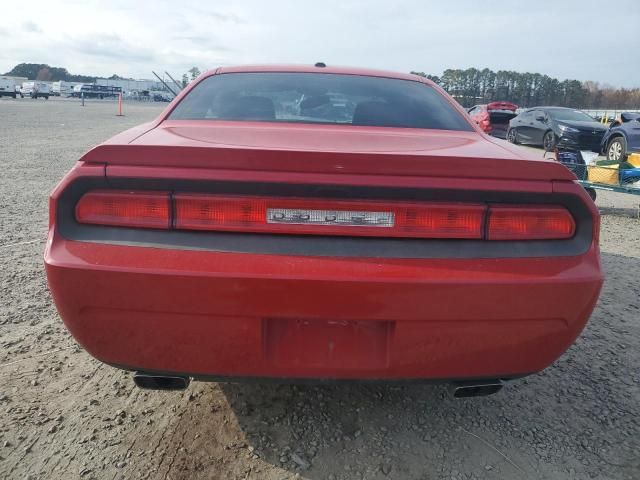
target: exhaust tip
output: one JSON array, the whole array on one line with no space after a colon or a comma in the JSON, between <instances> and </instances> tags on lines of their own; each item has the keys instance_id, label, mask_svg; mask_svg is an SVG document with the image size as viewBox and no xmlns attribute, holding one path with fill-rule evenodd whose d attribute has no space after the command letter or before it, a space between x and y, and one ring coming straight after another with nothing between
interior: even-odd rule
<instances>
[{"instance_id":1,"label":"exhaust tip","mask_svg":"<svg viewBox=\"0 0 640 480\"><path fill-rule=\"evenodd\" d=\"M190 382L189 377L177 376L163 376L141 373L134 373L134 382L140 389L157 390L165 390L169 391L174 390L183 390L187 388Z\"/></svg>"},{"instance_id":2,"label":"exhaust tip","mask_svg":"<svg viewBox=\"0 0 640 480\"><path fill-rule=\"evenodd\" d=\"M487 396L499 392L503 386L503 382L499 379L494 381L476 382L472 382L457 384L453 385L453 398L466 398Z\"/></svg>"}]
</instances>

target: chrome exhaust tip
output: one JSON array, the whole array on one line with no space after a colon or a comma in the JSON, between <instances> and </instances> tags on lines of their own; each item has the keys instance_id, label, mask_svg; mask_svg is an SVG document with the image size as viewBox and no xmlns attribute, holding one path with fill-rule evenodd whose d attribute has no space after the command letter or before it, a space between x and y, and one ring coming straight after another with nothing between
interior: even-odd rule
<instances>
[{"instance_id":1,"label":"chrome exhaust tip","mask_svg":"<svg viewBox=\"0 0 640 480\"><path fill-rule=\"evenodd\" d=\"M179 376L165 376L149 374L138 372L136 372L133 377L135 385L142 389L157 390L165 390L169 391L174 390L183 390L187 388L190 382L189 377Z\"/></svg>"},{"instance_id":2,"label":"chrome exhaust tip","mask_svg":"<svg viewBox=\"0 0 640 480\"><path fill-rule=\"evenodd\" d=\"M487 381L476 381L457 383L452 386L454 398L464 398L488 396L496 393L500 391L504 384L501 380L489 380Z\"/></svg>"}]
</instances>

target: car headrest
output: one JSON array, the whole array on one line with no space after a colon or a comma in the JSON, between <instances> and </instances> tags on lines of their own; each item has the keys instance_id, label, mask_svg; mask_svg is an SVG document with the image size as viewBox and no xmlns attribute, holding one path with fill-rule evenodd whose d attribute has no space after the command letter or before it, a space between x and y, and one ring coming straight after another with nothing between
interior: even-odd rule
<instances>
[{"instance_id":1,"label":"car headrest","mask_svg":"<svg viewBox=\"0 0 640 480\"><path fill-rule=\"evenodd\" d=\"M275 119L275 109L273 101L269 98L258 96L243 96L241 97L229 98L220 108L219 116L223 119L234 120L243 120L266 121Z\"/></svg>"},{"instance_id":2,"label":"car headrest","mask_svg":"<svg viewBox=\"0 0 640 480\"><path fill-rule=\"evenodd\" d=\"M407 126L411 124L410 114L406 111L392 105L384 102L367 101L358 103L354 111L352 122L353 125L370 126L382 125L387 126Z\"/></svg>"},{"instance_id":3,"label":"car headrest","mask_svg":"<svg viewBox=\"0 0 640 480\"><path fill-rule=\"evenodd\" d=\"M636 112L623 112L620 117L623 123L625 123L634 120L640 120L640 113Z\"/></svg>"}]
</instances>

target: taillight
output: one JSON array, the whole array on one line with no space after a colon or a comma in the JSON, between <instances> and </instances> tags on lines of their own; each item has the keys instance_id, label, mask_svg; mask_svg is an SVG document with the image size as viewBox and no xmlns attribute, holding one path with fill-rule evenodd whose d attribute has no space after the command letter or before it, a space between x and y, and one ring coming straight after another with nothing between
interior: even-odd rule
<instances>
[{"instance_id":1,"label":"taillight","mask_svg":"<svg viewBox=\"0 0 640 480\"><path fill-rule=\"evenodd\" d=\"M94 191L84 194L76 206L76 220L81 223L104 225L149 228L159 228L168 229L170 225L170 198L168 192L124 192L104 190L106 191Z\"/></svg>"},{"instance_id":2,"label":"taillight","mask_svg":"<svg viewBox=\"0 0 640 480\"><path fill-rule=\"evenodd\" d=\"M420 204L408 203L276 198L243 197L208 195L177 194L174 198L175 206L175 228L182 229L261 232L274 233L429 238L481 238L486 206L469 204Z\"/></svg>"},{"instance_id":3,"label":"taillight","mask_svg":"<svg viewBox=\"0 0 640 480\"><path fill-rule=\"evenodd\" d=\"M490 206L487 236L487 240L531 240L554 239L565 239L573 237L575 230L575 222L572 216L565 208L556 206Z\"/></svg>"},{"instance_id":4,"label":"taillight","mask_svg":"<svg viewBox=\"0 0 640 480\"><path fill-rule=\"evenodd\" d=\"M487 110L510 110L514 112L519 108L516 104L509 102L492 102L486 105Z\"/></svg>"},{"instance_id":5,"label":"taillight","mask_svg":"<svg viewBox=\"0 0 640 480\"><path fill-rule=\"evenodd\" d=\"M79 223L114 226L185 230L223 231L289 234L383 237L507 240L540 240L572 238L576 228L574 218L564 207L539 205L489 205L466 203L453 203L315 199L266 197L138 191L97 190L84 194L76 205L76 219Z\"/></svg>"}]
</instances>

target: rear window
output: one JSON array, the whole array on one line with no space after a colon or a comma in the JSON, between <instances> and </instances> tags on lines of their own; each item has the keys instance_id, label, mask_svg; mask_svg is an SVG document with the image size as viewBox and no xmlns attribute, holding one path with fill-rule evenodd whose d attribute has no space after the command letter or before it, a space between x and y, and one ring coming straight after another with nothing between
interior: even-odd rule
<instances>
[{"instance_id":1,"label":"rear window","mask_svg":"<svg viewBox=\"0 0 640 480\"><path fill-rule=\"evenodd\" d=\"M561 109L555 110L551 109L547 111L551 117L557 120L574 121L578 121L595 122L595 120L584 112L577 110L565 109Z\"/></svg>"},{"instance_id":2,"label":"rear window","mask_svg":"<svg viewBox=\"0 0 640 480\"><path fill-rule=\"evenodd\" d=\"M178 120L216 120L311 123L472 131L471 127L460 113L438 92L430 86L414 81L354 75L310 73L231 73L211 76L202 81L182 100L170 114L169 119Z\"/></svg>"}]
</instances>

